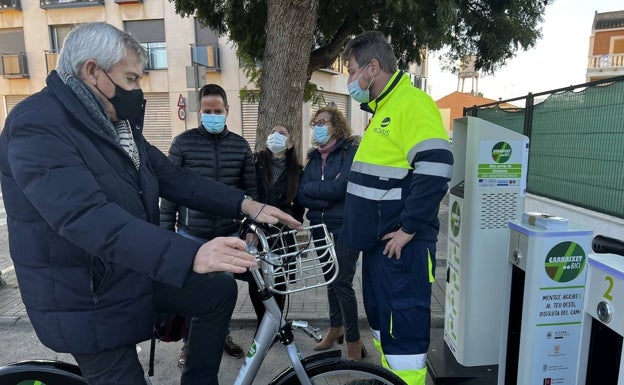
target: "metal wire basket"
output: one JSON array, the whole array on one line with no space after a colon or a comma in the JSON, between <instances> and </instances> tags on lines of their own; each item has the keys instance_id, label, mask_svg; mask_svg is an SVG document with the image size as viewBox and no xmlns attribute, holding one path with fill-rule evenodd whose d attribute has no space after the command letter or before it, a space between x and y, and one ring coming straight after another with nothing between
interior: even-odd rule
<instances>
[{"instance_id":1,"label":"metal wire basket","mask_svg":"<svg viewBox=\"0 0 624 385\"><path fill-rule=\"evenodd\" d=\"M273 292L280 294L289 294L327 285L335 280L338 273L338 266L333 239L324 224L305 227L302 231L293 230L281 231L267 235L259 228L253 229L259 237L262 250L258 252L259 262L259 268L266 287Z\"/></svg>"}]
</instances>

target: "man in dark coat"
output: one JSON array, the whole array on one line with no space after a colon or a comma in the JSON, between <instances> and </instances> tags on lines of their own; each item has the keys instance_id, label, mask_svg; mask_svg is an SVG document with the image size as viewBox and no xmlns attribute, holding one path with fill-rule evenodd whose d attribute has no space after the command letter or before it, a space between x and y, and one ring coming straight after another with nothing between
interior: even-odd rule
<instances>
[{"instance_id":1,"label":"man in dark coat","mask_svg":"<svg viewBox=\"0 0 624 385\"><path fill-rule=\"evenodd\" d=\"M10 250L23 300L33 326L40 340L51 349L72 354L91 385L112 384L144 384L143 371L134 345L152 337L153 312L173 312L193 316L187 366L181 377L184 384L218 384L218 372L226 330L236 301L237 288L234 279L224 272L242 273L257 263L246 251L245 241L231 237L222 237L203 244L183 237L159 227L158 196L195 209L232 217L248 214L268 223L281 222L300 229L299 222L277 209L245 198L244 193L187 170L181 170L144 139L142 132L144 101L140 83L146 56L145 49L131 36L104 22L80 25L67 36L56 69L47 77L47 87L18 104L8 116L0 138L0 160L1 184L7 216Z\"/></svg>"},{"instance_id":2,"label":"man in dark coat","mask_svg":"<svg viewBox=\"0 0 624 385\"><path fill-rule=\"evenodd\" d=\"M248 142L241 136L229 130L226 124L226 118L229 112L226 92L220 85L210 83L203 86L199 91L199 105L201 113L201 123L199 127L187 130L173 139L168 156L171 161L180 167L190 169L226 185L238 188L253 198L257 198L257 183L253 156ZM203 242L222 236L230 236L238 233L240 223L236 218L219 216L196 210L162 199L160 207L160 226L175 232L183 236ZM244 350L236 344L229 333L225 341L224 349L231 357L242 358L245 354ZM182 369L185 365L188 339L185 335L178 364Z\"/></svg>"}]
</instances>

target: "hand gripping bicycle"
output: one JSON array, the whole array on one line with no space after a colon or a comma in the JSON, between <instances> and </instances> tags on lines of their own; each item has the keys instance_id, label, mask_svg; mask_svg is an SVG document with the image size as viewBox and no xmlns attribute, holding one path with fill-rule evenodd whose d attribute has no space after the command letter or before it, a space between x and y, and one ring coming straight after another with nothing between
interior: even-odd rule
<instances>
[{"instance_id":1,"label":"hand gripping bicycle","mask_svg":"<svg viewBox=\"0 0 624 385\"><path fill-rule=\"evenodd\" d=\"M364 362L342 360L340 350L317 354L304 358L294 342L293 328L302 328L307 334L316 339L315 331L302 321L286 322L274 298L272 293L289 294L328 285L337 277L338 266L332 238L325 225L308 226L302 231L284 231L265 225L260 226L246 219L241 226L242 237L251 231L259 238L258 247L249 246L250 252L257 256L259 267L250 271L258 286L266 311L234 385L251 385L265 357L275 341L279 340L284 346L292 366L284 370L271 381L269 385L310 385L314 384L351 385L369 384L380 385L396 385L405 384L400 378L380 366Z\"/></svg>"}]
</instances>

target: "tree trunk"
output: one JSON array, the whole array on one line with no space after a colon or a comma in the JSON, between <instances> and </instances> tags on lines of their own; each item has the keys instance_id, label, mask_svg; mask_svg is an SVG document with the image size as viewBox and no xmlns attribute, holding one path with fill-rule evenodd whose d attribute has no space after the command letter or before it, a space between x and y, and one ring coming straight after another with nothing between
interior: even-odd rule
<instances>
[{"instance_id":1,"label":"tree trunk","mask_svg":"<svg viewBox=\"0 0 624 385\"><path fill-rule=\"evenodd\" d=\"M317 16L318 0L267 0L267 8L268 16L266 26L266 45L261 78L258 127L255 149L259 150L265 148L267 136L275 125L283 125L289 129L300 160L302 157L301 138L302 126L302 108L304 89L307 79L307 71L313 40L313 34Z\"/></svg>"}]
</instances>

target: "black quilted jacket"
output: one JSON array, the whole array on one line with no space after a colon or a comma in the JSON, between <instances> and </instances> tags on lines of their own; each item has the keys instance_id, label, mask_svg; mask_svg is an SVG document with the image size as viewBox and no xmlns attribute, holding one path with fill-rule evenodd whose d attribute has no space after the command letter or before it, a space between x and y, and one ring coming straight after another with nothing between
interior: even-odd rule
<instances>
[{"instance_id":1,"label":"black quilted jacket","mask_svg":"<svg viewBox=\"0 0 624 385\"><path fill-rule=\"evenodd\" d=\"M257 198L257 182L254 161L248 142L238 134L231 132L226 128L221 134L209 134L202 126L186 131L174 138L169 151L169 158L179 166L197 171L204 176L210 177L222 183L242 190L255 199ZM210 239L220 236L229 236L237 231L239 224L234 218L218 217L184 207L163 199L160 206L160 226L172 230L180 228L192 235L206 239Z\"/></svg>"}]
</instances>

